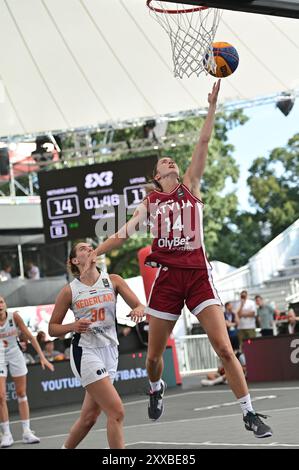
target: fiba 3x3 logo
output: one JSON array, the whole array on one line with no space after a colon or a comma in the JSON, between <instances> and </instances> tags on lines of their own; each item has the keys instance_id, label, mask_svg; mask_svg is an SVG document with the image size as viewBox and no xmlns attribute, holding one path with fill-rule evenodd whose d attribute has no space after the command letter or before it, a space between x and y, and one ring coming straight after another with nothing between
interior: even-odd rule
<instances>
[{"instance_id":1,"label":"fiba 3x3 logo","mask_svg":"<svg viewBox=\"0 0 299 470\"><path fill-rule=\"evenodd\" d=\"M85 176L85 188L90 189L100 186L100 187L109 186L113 183L113 172L111 171L102 171L104 172L96 173L90 173Z\"/></svg>"}]
</instances>

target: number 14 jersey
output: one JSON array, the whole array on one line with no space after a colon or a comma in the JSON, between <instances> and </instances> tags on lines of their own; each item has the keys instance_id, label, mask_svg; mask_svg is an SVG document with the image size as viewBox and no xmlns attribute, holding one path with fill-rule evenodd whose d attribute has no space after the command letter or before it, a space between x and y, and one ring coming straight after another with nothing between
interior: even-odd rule
<instances>
[{"instance_id":1,"label":"number 14 jersey","mask_svg":"<svg viewBox=\"0 0 299 470\"><path fill-rule=\"evenodd\" d=\"M145 263L152 266L163 266L190 269L212 269L205 254L203 238L203 203L191 193L185 185L179 184L172 192L168 193L162 192L155 190L150 193L146 199L147 205L148 219L147 223L154 239L152 245L152 252L146 259Z\"/></svg>"}]
</instances>

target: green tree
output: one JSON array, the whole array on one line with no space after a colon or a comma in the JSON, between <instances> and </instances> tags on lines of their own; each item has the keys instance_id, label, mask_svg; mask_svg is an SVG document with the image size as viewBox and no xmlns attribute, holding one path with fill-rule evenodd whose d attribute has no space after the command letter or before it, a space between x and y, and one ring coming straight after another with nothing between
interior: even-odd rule
<instances>
[{"instance_id":1,"label":"green tree","mask_svg":"<svg viewBox=\"0 0 299 470\"><path fill-rule=\"evenodd\" d=\"M242 212L241 213L233 214L229 222L223 226L223 228L220 241L214 251L213 255L213 259L218 260L237 267L243 266L247 263L249 258L255 254L259 249L268 242L263 230L263 225L259 218L258 213Z\"/></svg>"},{"instance_id":2,"label":"green tree","mask_svg":"<svg viewBox=\"0 0 299 470\"><path fill-rule=\"evenodd\" d=\"M299 184L299 133L293 136L288 142L286 146L273 149L268 157L259 157L255 159L249 171L250 175L247 181L250 187L251 201L256 210L257 220L262 223L262 229L265 234L266 243L284 230L299 217L299 194L298 190Z\"/></svg>"}]
</instances>

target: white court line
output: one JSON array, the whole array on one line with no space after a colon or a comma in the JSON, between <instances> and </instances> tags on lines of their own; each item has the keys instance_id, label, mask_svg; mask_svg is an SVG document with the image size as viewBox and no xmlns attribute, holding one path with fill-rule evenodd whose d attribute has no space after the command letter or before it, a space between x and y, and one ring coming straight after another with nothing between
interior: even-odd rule
<instances>
[{"instance_id":1,"label":"white court line","mask_svg":"<svg viewBox=\"0 0 299 470\"><path fill-rule=\"evenodd\" d=\"M175 442L153 441L140 441L136 442L125 444L125 447L141 444L160 445L174 445L178 446L182 445L191 446L218 446L237 447L235 446L242 447L299 447L299 444L291 444L274 442L266 444L260 443L253 444L247 443L219 443L209 441L201 442Z\"/></svg>"},{"instance_id":2,"label":"white court line","mask_svg":"<svg viewBox=\"0 0 299 470\"><path fill-rule=\"evenodd\" d=\"M187 423L206 420L220 419L225 418L237 417L242 418L241 412L237 413L224 415L213 416L193 418L189 419L185 419L169 421L159 422L152 422L134 425L124 426L123 429L125 430L146 427L154 426L158 427L170 424L183 423L187 422ZM299 410L299 407L289 407L291 408L273 409L268 410L265 412L275 412ZM50 439L60 437L64 437L69 435L69 433L65 434L62 434L46 436L40 436L40 440L46 439ZM101 429L93 430L87 434L106 432L106 428ZM23 441L15 441L17 444Z\"/></svg>"},{"instance_id":3,"label":"white court line","mask_svg":"<svg viewBox=\"0 0 299 470\"><path fill-rule=\"evenodd\" d=\"M190 395L203 394L212 394L233 393L230 389L226 390L216 390L202 391L200 390L196 391L184 392L176 394L168 395L164 395L164 400ZM75 414L79 414L81 409L73 411L41 416L35 417L30 418L30 421L36 421L46 419L50 419L62 416L65 416ZM299 387L272 387L270 388L250 388L250 392L274 391L287 390L299 390ZM143 399L141 400L137 400L129 402L123 402L124 406L136 405L137 404L147 403L149 399ZM21 422L21 420L10 421L10 424L16 424Z\"/></svg>"},{"instance_id":4,"label":"white court line","mask_svg":"<svg viewBox=\"0 0 299 470\"><path fill-rule=\"evenodd\" d=\"M195 408L194 411L201 411L215 409L222 407L232 406L236 405L240 405L239 401L234 401L232 402L227 402L218 404L210 405L204 406L206 407ZM265 396L251 397L251 402L255 402L261 400L270 399L274 399L278 397L275 395L267 395L269 396Z\"/></svg>"}]
</instances>

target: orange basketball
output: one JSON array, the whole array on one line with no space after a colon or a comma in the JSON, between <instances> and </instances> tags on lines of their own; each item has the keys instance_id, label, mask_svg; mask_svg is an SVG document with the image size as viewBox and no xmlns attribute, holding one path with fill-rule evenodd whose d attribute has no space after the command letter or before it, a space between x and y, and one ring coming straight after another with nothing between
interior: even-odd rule
<instances>
[{"instance_id":1,"label":"orange basketball","mask_svg":"<svg viewBox=\"0 0 299 470\"><path fill-rule=\"evenodd\" d=\"M205 67L209 74L219 78L223 78L228 76L232 74L237 68L239 63L239 56L237 50L230 44L226 42L214 42L213 45L213 53L217 68L215 73L207 68L208 60L209 57L207 53L203 61Z\"/></svg>"}]
</instances>

